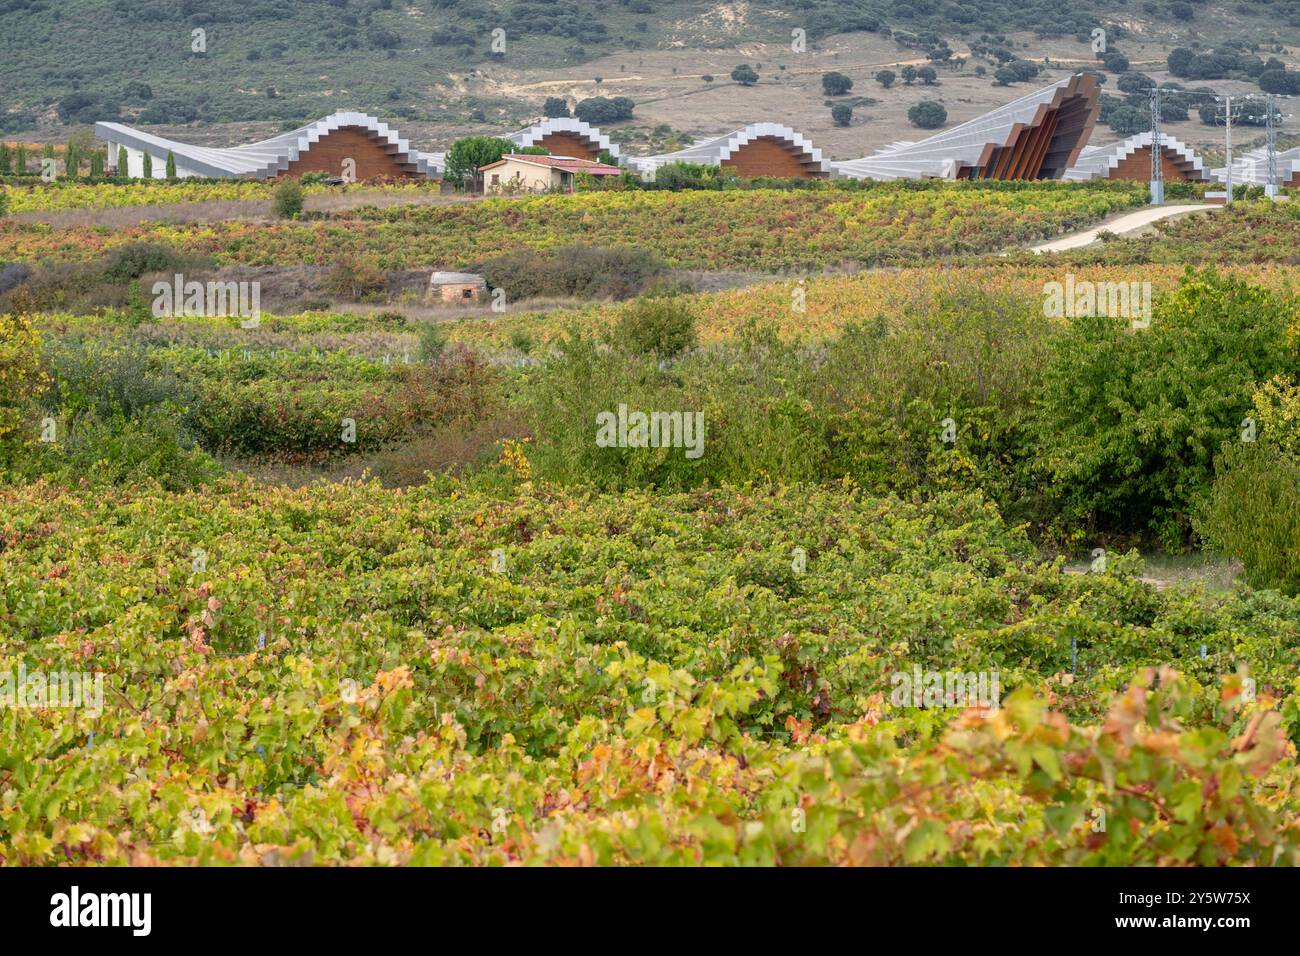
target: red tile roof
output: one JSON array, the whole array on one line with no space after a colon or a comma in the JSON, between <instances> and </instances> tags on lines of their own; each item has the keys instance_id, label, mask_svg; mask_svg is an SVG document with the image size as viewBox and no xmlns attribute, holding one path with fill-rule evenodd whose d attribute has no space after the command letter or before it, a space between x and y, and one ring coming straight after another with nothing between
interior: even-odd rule
<instances>
[{"instance_id":1,"label":"red tile roof","mask_svg":"<svg viewBox=\"0 0 1300 956\"><path fill-rule=\"evenodd\" d=\"M484 170L495 167L508 160L515 160L558 169L574 173L581 172L597 176L621 174L622 170L616 167L589 160L569 157L525 154L506 154L498 161L479 168Z\"/></svg>"}]
</instances>

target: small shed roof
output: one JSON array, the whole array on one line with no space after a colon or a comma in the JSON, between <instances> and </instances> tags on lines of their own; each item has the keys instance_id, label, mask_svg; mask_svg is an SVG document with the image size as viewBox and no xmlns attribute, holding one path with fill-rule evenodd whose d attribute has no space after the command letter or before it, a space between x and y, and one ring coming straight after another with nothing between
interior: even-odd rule
<instances>
[{"instance_id":1,"label":"small shed roof","mask_svg":"<svg viewBox=\"0 0 1300 956\"><path fill-rule=\"evenodd\" d=\"M431 277L430 285L467 284L478 284L486 282L482 275L460 272L453 272L435 271Z\"/></svg>"}]
</instances>

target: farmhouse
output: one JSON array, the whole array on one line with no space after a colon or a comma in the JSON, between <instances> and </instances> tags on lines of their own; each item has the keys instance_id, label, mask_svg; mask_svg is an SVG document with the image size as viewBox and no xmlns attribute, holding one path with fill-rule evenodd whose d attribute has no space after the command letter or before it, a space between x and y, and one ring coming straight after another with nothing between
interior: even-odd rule
<instances>
[{"instance_id":1,"label":"farmhouse","mask_svg":"<svg viewBox=\"0 0 1300 956\"><path fill-rule=\"evenodd\" d=\"M168 154L174 157L177 177L238 178L267 179L319 171L354 180L440 178L442 171L441 155L416 152L395 130L371 115L354 112L338 112L295 130L256 143L228 148L203 147L167 139L134 127L108 122L95 123L96 136L106 143L108 164L115 172L121 150L125 149L128 177L144 178L146 155L150 160L152 178L164 178Z\"/></svg>"},{"instance_id":2,"label":"farmhouse","mask_svg":"<svg viewBox=\"0 0 1300 956\"><path fill-rule=\"evenodd\" d=\"M498 161L481 167L485 193L492 194L555 191L572 191L575 174L582 173L599 177L621 175L620 168L589 160L560 156L506 154Z\"/></svg>"},{"instance_id":3,"label":"farmhouse","mask_svg":"<svg viewBox=\"0 0 1300 956\"><path fill-rule=\"evenodd\" d=\"M582 121L567 117L545 119L538 123L505 137L520 148L543 147L552 155L597 161L603 151L622 165L619 147L599 130Z\"/></svg>"},{"instance_id":4,"label":"farmhouse","mask_svg":"<svg viewBox=\"0 0 1300 956\"><path fill-rule=\"evenodd\" d=\"M837 176L862 179L934 178L1020 180L1061 178L1077 161L1095 125L1100 108L1098 83L1094 74L1076 74L1046 88L1030 93L979 117L918 142L897 142L861 159L832 164Z\"/></svg>"},{"instance_id":5,"label":"farmhouse","mask_svg":"<svg viewBox=\"0 0 1300 956\"><path fill-rule=\"evenodd\" d=\"M821 152L804 137L787 126L764 122L752 124L724 135L700 141L680 151L647 157L628 158L627 163L644 175L652 175L659 167L676 162L685 162L719 166L741 177L830 178L832 165L823 159Z\"/></svg>"},{"instance_id":6,"label":"farmhouse","mask_svg":"<svg viewBox=\"0 0 1300 956\"><path fill-rule=\"evenodd\" d=\"M1151 178L1152 136L1151 131L1144 131L1116 143L1084 147L1074 165L1064 175L1067 180L1084 181L1096 178L1119 180L1146 181ZM1208 181L1210 177L1200 157L1189 147L1163 132L1160 138L1160 152L1162 176L1165 181Z\"/></svg>"}]
</instances>

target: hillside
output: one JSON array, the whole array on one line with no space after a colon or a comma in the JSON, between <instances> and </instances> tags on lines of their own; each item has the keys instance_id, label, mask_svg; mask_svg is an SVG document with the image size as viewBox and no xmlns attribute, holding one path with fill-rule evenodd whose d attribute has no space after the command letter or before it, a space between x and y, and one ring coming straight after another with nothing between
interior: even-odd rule
<instances>
[{"instance_id":1,"label":"hillside","mask_svg":"<svg viewBox=\"0 0 1300 956\"><path fill-rule=\"evenodd\" d=\"M538 115L547 97L629 96L638 108L623 137L653 146L761 118L786 122L808 132L834 156L849 157L908 133L906 110L923 97L945 103L950 123L970 118L1025 91L1026 84L995 85L992 76L1008 55L1049 66L1040 77L1046 82L1096 61L1087 38L1098 24L1135 69L1157 78L1174 47L1213 47L1229 40L1294 66L1288 45L1300 42L1300 3L1080 2L976 3L802 0L780 4L631 0L612 2L514 0L252 0L237 7L211 0L111 1L0 0L0 133L58 140L76 126L114 117L130 123L202 126L216 142L234 142L278 131L337 108L363 109L398 120L416 141L432 147L464 132L511 128ZM833 69L853 78L854 119L847 129L833 125L819 78ZM925 64L946 47L954 58L940 65L935 85L897 83L887 91L872 79L880 69ZM1210 143L1216 137L1193 116L1173 134ZM750 62L761 79L743 89L728 79L732 68ZM806 50L791 49L794 30L806 32ZM504 30L504 51L493 52L494 30ZM203 53L192 49L201 29Z\"/></svg>"}]
</instances>

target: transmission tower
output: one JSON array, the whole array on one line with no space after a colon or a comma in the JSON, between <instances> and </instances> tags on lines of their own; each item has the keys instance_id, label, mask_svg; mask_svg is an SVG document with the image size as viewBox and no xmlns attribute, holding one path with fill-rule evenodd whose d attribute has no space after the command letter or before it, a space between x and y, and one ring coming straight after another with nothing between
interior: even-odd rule
<instances>
[{"instance_id":1,"label":"transmission tower","mask_svg":"<svg viewBox=\"0 0 1300 956\"><path fill-rule=\"evenodd\" d=\"M1151 131L1152 135L1151 146L1151 161L1150 201L1152 205L1163 205L1163 188L1161 120L1160 105L1160 89L1157 85L1150 90Z\"/></svg>"}]
</instances>

